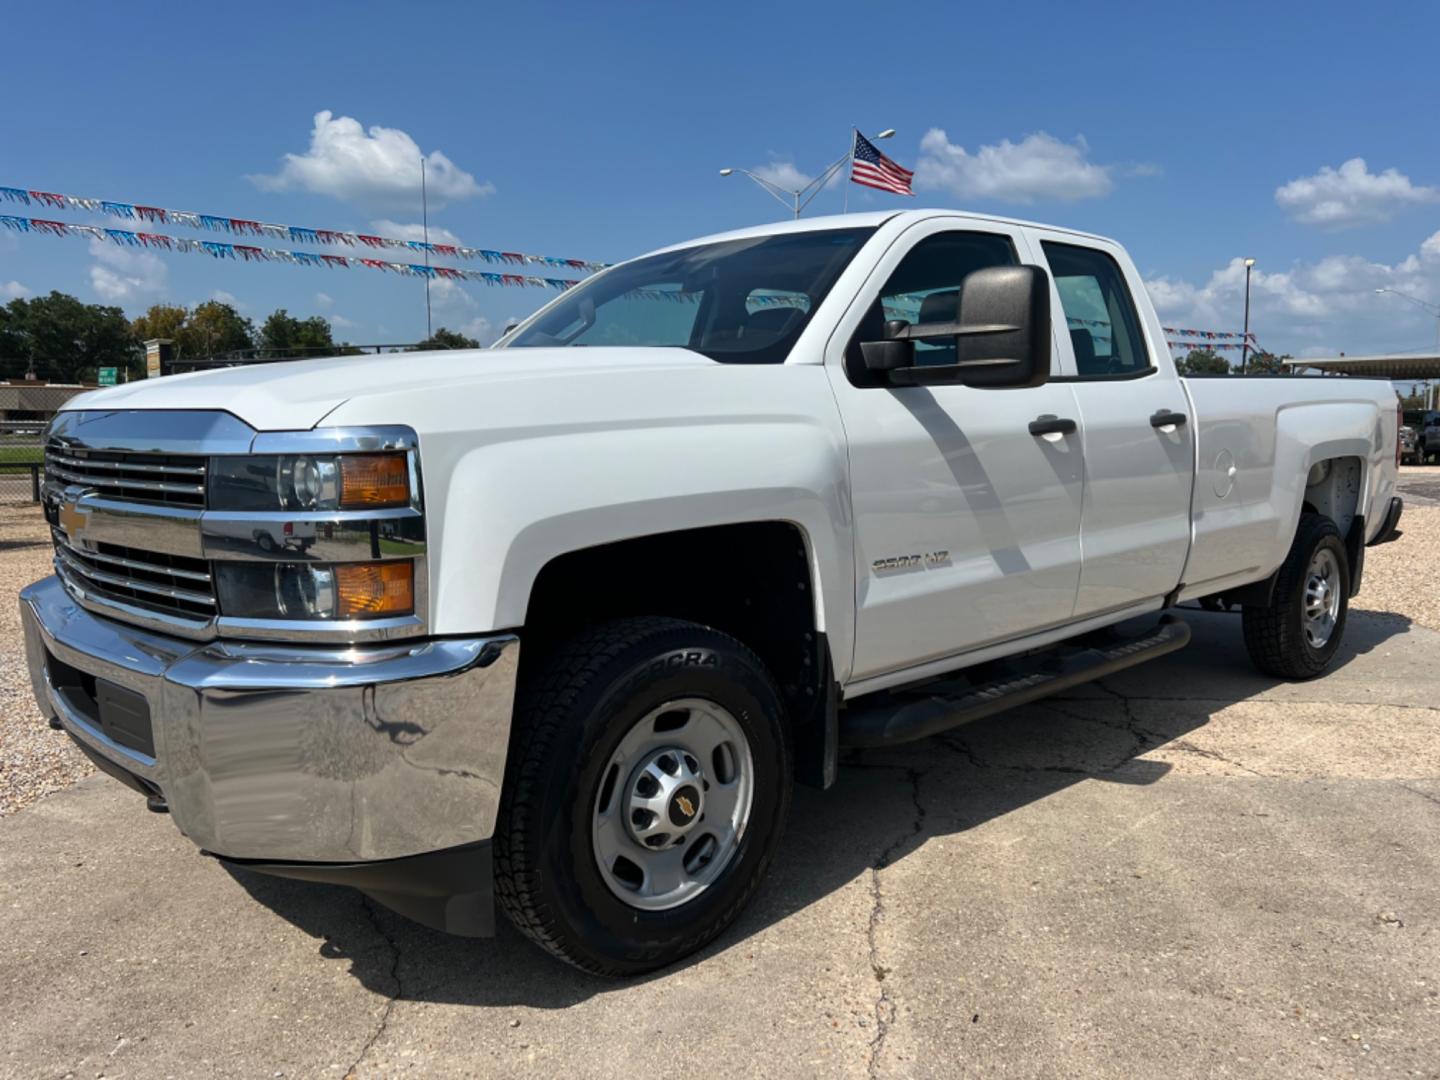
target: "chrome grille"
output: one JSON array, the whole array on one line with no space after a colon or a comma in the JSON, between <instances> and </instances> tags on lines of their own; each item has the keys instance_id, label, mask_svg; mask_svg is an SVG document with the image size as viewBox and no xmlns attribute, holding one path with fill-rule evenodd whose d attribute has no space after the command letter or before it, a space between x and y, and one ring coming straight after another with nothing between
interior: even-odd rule
<instances>
[{"instance_id":1,"label":"chrome grille","mask_svg":"<svg viewBox=\"0 0 1440 1080\"><path fill-rule=\"evenodd\" d=\"M62 530L53 529L57 568L62 578L97 598L126 604L169 615L206 621L217 614L217 606L208 561L100 543L81 545L72 544Z\"/></svg>"},{"instance_id":2,"label":"chrome grille","mask_svg":"<svg viewBox=\"0 0 1440 1080\"><path fill-rule=\"evenodd\" d=\"M205 503L206 461L205 456L92 450L51 441L45 448L46 477L58 486L77 485L90 488L106 497L130 501L203 508Z\"/></svg>"}]
</instances>

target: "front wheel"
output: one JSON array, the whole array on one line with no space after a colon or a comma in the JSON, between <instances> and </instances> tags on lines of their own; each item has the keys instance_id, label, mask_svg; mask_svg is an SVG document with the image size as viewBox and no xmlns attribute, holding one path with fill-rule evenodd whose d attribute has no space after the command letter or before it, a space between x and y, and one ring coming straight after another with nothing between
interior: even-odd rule
<instances>
[{"instance_id":1,"label":"front wheel","mask_svg":"<svg viewBox=\"0 0 1440 1080\"><path fill-rule=\"evenodd\" d=\"M1292 547L1280 569L1269 606L1245 605L1242 615L1244 639L1253 664L1263 672L1288 679L1308 679L1319 675L1328 665L1341 644L1347 616L1350 585L1348 557L1336 525L1328 517L1306 512L1301 518Z\"/></svg>"},{"instance_id":2,"label":"front wheel","mask_svg":"<svg viewBox=\"0 0 1440 1080\"><path fill-rule=\"evenodd\" d=\"M703 947L726 928L750 899L771 862L790 800L790 770L779 695L762 663L739 642L713 629L672 619L640 618L617 621L585 633L555 655L522 693L495 839L497 893L502 907L521 932L557 956L585 970L606 975L639 974L671 963Z\"/></svg>"}]
</instances>

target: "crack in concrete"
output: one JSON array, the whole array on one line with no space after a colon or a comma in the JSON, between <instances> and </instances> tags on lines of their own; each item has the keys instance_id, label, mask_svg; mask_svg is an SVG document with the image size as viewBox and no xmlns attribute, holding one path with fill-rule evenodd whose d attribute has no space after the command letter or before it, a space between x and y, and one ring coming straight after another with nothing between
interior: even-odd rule
<instances>
[{"instance_id":1,"label":"crack in concrete","mask_svg":"<svg viewBox=\"0 0 1440 1080\"><path fill-rule=\"evenodd\" d=\"M354 1080L356 1071L373 1048L386 1033L396 1003L405 997L399 974L401 956L399 946L383 926L373 901L362 893L360 897L362 908L376 933L390 953L391 959L389 977L394 990L387 995L385 1004L375 1028L344 1075L344 1080Z\"/></svg>"},{"instance_id":2,"label":"crack in concrete","mask_svg":"<svg viewBox=\"0 0 1440 1080\"><path fill-rule=\"evenodd\" d=\"M866 930L869 963L874 977L879 985L879 992L874 1007L875 1033L869 1044L867 1074L873 1078L878 1076L879 1065L889 1033L896 1019L896 1003L885 981L890 972L880 961L877 930L885 915L885 905L880 876L902 849L923 832L926 812L920 798L920 785L924 772L913 767L879 766L903 771L910 785L915 816L908 830L900 835L879 854L870 870L872 906Z\"/></svg>"},{"instance_id":3,"label":"crack in concrete","mask_svg":"<svg viewBox=\"0 0 1440 1080\"><path fill-rule=\"evenodd\" d=\"M1435 796L1423 791L1412 787L1402 782L1397 782L1398 786L1440 807L1440 797Z\"/></svg>"}]
</instances>

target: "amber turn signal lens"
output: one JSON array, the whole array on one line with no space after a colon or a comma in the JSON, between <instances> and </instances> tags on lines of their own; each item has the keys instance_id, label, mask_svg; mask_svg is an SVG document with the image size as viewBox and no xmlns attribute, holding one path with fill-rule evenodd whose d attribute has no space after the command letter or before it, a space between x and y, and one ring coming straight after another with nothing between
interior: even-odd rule
<instances>
[{"instance_id":1,"label":"amber turn signal lens","mask_svg":"<svg viewBox=\"0 0 1440 1080\"><path fill-rule=\"evenodd\" d=\"M342 619L365 618L390 615L408 615L414 612L414 585L413 564L407 559L381 562L340 564L335 566L336 617Z\"/></svg>"},{"instance_id":2,"label":"amber turn signal lens","mask_svg":"<svg viewBox=\"0 0 1440 1080\"><path fill-rule=\"evenodd\" d=\"M408 463L405 454L340 455L340 507L346 509L395 507L408 505L410 500Z\"/></svg>"}]
</instances>

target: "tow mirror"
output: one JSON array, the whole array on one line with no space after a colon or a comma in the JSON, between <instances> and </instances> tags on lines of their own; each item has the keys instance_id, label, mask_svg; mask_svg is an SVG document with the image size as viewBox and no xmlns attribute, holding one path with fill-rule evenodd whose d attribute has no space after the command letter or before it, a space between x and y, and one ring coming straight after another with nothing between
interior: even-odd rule
<instances>
[{"instance_id":1,"label":"tow mirror","mask_svg":"<svg viewBox=\"0 0 1440 1080\"><path fill-rule=\"evenodd\" d=\"M885 323L885 340L860 345L866 368L883 375L892 386L959 384L976 387L1013 388L1041 386L1049 376L1051 349L1049 285L1047 272L1031 265L982 268L964 277L959 290L955 322L913 325L899 320ZM914 366L914 341L946 339L955 341L955 363L946 365Z\"/></svg>"}]
</instances>

